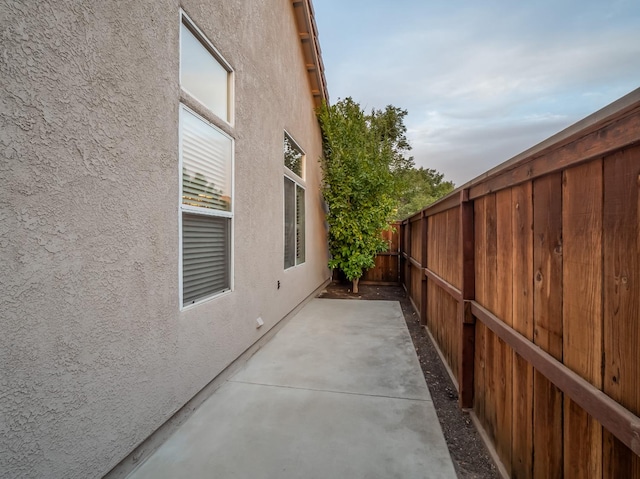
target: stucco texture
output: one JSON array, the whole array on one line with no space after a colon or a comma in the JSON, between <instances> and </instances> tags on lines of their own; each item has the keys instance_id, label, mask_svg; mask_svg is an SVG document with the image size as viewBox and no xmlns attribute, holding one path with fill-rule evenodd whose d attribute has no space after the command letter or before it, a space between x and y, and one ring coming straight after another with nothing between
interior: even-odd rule
<instances>
[{"instance_id":1,"label":"stucco texture","mask_svg":"<svg viewBox=\"0 0 640 479\"><path fill-rule=\"evenodd\" d=\"M0 91L0 477L90 478L103 476L228 365L329 277L318 165L322 145L290 1L209 1L83 2L56 0L29 2L1 0L0 5ZM235 138L234 263L234 291L181 311L179 303L179 231L178 113L180 100L198 108L179 86L179 14L181 6L235 70L235 124L216 122ZM306 202L306 264L283 271L283 169L282 144L285 128L307 153ZM260 330L254 326L258 315L266 322Z\"/></svg>"}]
</instances>

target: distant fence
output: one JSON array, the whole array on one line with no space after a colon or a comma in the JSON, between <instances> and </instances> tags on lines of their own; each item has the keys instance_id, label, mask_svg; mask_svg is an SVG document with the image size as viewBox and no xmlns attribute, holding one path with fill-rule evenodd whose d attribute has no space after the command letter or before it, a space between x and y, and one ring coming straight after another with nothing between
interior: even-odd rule
<instances>
[{"instance_id":1,"label":"distant fence","mask_svg":"<svg viewBox=\"0 0 640 479\"><path fill-rule=\"evenodd\" d=\"M457 384L461 407L472 408L474 418L510 477L640 478L640 219L640 89L475 180L400 224L400 278L423 322L435 340Z\"/></svg>"},{"instance_id":2,"label":"distant fence","mask_svg":"<svg viewBox=\"0 0 640 479\"><path fill-rule=\"evenodd\" d=\"M399 259L400 255L399 244L399 238L400 222L390 224L393 229L383 232L383 237L389 246L387 252L378 254L375 259L375 266L364 273L359 283L363 284L398 285L400 280Z\"/></svg>"}]
</instances>

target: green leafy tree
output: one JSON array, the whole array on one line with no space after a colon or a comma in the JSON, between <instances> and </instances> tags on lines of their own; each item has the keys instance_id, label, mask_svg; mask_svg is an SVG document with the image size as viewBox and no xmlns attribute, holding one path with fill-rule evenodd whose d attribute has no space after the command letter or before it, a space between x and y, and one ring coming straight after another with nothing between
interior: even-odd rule
<instances>
[{"instance_id":1,"label":"green leafy tree","mask_svg":"<svg viewBox=\"0 0 640 479\"><path fill-rule=\"evenodd\" d=\"M374 134L377 138L380 146L383 152L389 158L388 169L396 178L395 189L403 188L400 177L403 173L411 170L414 166L413 157L407 156L407 153L412 149L406 137L406 127L403 123L408 111L389 105L383 110L378 110L374 109L368 117L369 124Z\"/></svg>"},{"instance_id":2,"label":"green leafy tree","mask_svg":"<svg viewBox=\"0 0 640 479\"><path fill-rule=\"evenodd\" d=\"M455 187L453 182L444 180L444 175L433 169L426 169L421 167L417 169L413 168L405 169L399 173L401 184L401 194L399 198L399 205L396 213L394 219L399 220L404 219L420 211L429 205L451 192Z\"/></svg>"},{"instance_id":3,"label":"green leafy tree","mask_svg":"<svg viewBox=\"0 0 640 479\"><path fill-rule=\"evenodd\" d=\"M405 135L406 129L403 122L407 112L389 105L385 110L373 110L367 115L359 105L349 97L331 106L325 104L317 110L323 136L323 157L321 161L323 173L323 195L328 207L327 221L329 225L329 247L332 256L328 267L340 269L353 284L353 292L357 294L359 280L365 270L374 266L375 255L386 250L388 246L381 236L382 231L390 228L389 222L397 209L398 199L402 191L403 174L413 166L413 160L404 155L410 148Z\"/></svg>"}]
</instances>

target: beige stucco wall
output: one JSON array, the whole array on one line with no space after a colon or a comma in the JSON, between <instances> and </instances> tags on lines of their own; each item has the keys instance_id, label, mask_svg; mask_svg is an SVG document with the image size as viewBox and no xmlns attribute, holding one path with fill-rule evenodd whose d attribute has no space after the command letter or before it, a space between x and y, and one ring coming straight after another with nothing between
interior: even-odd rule
<instances>
[{"instance_id":1,"label":"beige stucco wall","mask_svg":"<svg viewBox=\"0 0 640 479\"><path fill-rule=\"evenodd\" d=\"M127 2L0 1L0 77L0 477L100 478L244 351L329 277L317 160L321 152L321 142L290 0L203 0ZM179 9L181 5L235 70L235 126L226 129L235 139L235 291L181 312L178 303L178 203ZM307 152L307 261L302 267L283 271L283 192L282 139L285 128ZM261 315L266 325L257 331L254 322Z\"/></svg>"}]
</instances>

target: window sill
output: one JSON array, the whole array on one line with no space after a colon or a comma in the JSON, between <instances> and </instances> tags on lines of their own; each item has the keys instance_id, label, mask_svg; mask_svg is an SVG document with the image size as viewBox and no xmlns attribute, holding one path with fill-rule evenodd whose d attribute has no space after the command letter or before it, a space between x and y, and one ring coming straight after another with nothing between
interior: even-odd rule
<instances>
[{"instance_id":1,"label":"window sill","mask_svg":"<svg viewBox=\"0 0 640 479\"><path fill-rule=\"evenodd\" d=\"M227 289L213 295L198 300L193 303L186 305L181 305L180 311L186 311L193 308L208 302L231 294L234 291L231 289Z\"/></svg>"}]
</instances>

